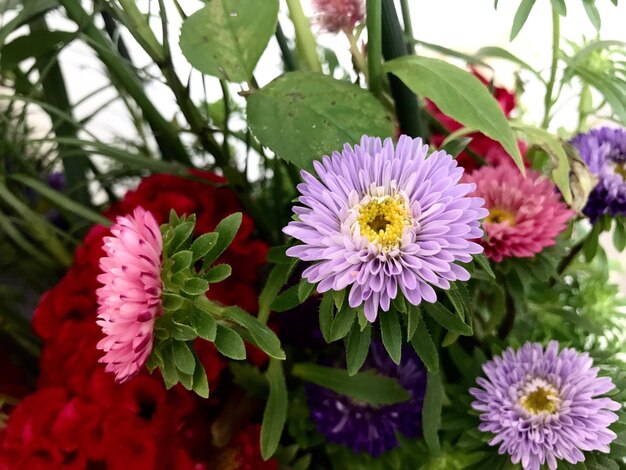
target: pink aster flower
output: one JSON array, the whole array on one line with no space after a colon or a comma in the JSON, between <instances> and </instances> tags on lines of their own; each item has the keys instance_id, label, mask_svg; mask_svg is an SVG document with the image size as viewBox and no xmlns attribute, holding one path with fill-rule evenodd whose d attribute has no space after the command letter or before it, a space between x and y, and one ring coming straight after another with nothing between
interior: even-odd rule
<instances>
[{"instance_id":1,"label":"pink aster flower","mask_svg":"<svg viewBox=\"0 0 626 470\"><path fill-rule=\"evenodd\" d=\"M104 238L103 248L107 255L99 259L102 272L97 279L104 286L97 290L98 310L98 323L106 336L96 346L106 353L99 361L107 364L106 371L115 373L117 383L125 382L134 376L145 363L152 349L153 341L153 330L155 319L161 315L161 292L162 288L161 271L162 235L154 215L138 206L131 215L116 218L118 222L111 227L112 236Z\"/></svg>"},{"instance_id":2,"label":"pink aster flower","mask_svg":"<svg viewBox=\"0 0 626 470\"><path fill-rule=\"evenodd\" d=\"M321 28L332 33L337 33L345 29L353 30L358 22L363 21L364 11L363 0L312 0L312 4L317 14L316 19Z\"/></svg>"},{"instance_id":3,"label":"pink aster flower","mask_svg":"<svg viewBox=\"0 0 626 470\"><path fill-rule=\"evenodd\" d=\"M476 189L473 195L482 197L489 212L483 224L488 239L482 241L486 255L498 263L508 257L531 257L540 252L545 248L554 245L556 237L565 229L568 221L574 214L561 200L558 192L550 181L536 172L528 170L526 179L513 165L506 164L496 167L484 167L465 177L463 182L476 183Z\"/></svg>"}]
</instances>

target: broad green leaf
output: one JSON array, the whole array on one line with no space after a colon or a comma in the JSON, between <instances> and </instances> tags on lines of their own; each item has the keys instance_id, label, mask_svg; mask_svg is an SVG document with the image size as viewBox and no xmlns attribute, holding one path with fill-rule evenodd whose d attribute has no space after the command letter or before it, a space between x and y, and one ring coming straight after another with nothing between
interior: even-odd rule
<instances>
[{"instance_id":1,"label":"broad green leaf","mask_svg":"<svg viewBox=\"0 0 626 470\"><path fill-rule=\"evenodd\" d=\"M216 322L212 315L198 307L199 303L196 301L202 297L198 297L194 303L195 308L191 311L191 323L198 336L212 342L215 340L216 332Z\"/></svg>"},{"instance_id":2,"label":"broad green leaf","mask_svg":"<svg viewBox=\"0 0 626 470\"><path fill-rule=\"evenodd\" d=\"M514 17L513 23L509 40L513 41L520 31L525 23L536 1L537 0L522 0L518 8Z\"/></svg>"},{"instance_id":3,"label":"broad green leaf","mask_svg":"<svg viewBox=\"0 0 626 470\"><path fill-rule=\"evenodd\" d=\"M177 310L183 306L184 302L184 298L176 293L168 292L164 292L162 295L162 306L164 310L169 311L173 311Z\"/></svg>"},{"instance_id":4,"label":"broad green leaf","mask_svg":"<svg viewBox=\"0 0 626 470\"><path fill-rule=\"evenodd\" d=\"M526 62L511 53L505 49L501 47L493 46L487 46L483 47L476 52L475 56L480 58L487 57L493 57L507 60L516 64L527 70L535 75L540 81L545 82L543 78L540 73Z\"/></svg>"},{"instance_id":5,"label":"broad green leaf","mask_svg":"<svg viewBox=\"0 0 626 470\"><path fill-rule=\"evenodd\" d=\"M373 95L353 84L315 73L292 72L279 77L268 85L249 96L247 111L250 128L259 141L274 152L281 158L290 162L301 168L311 170L313 161L342 148L344 144L357 144L363 135L385 137L393 135L393 128L390 116L384 107Z\"/></svg>"},{"instance_id":6,"label":"broad green leaf","mask_svg":"<svg viewBox=\"0 0 626 470\"><path fill-rule=\"evenodd\" d=\"M466 324L455 314L438 302L433 304L429 303L423 303L424 307L430 316L438 323L448 330L456 332L462 335L471 336L473 333L472 328Z\"/></svg>"},{"instance_id":7,"label":"broad green leaf","mask_svg":"<svg viewBox=\"0 0 626 470\"><path fill-rule=\"evenodd\" d=\"M214 231L219 234L214 247L209 252L205 257L203 265L208 266L214 263L225 250L226 250L233 240L242 222L242 212L238 212L232 214L220 221Z\"/></svg>"},{"instance_id":8,"label":"broad green leaf","mask_svg":"<svg viewBox=\"0 0 626 470\"><path fill-rule=\"evenodd\" d=\"M428 373L426 393L424 400L422 416L422 422L424 439L431 453L437 455L440 451L440 445L438 433L441 426L441 413L444 393L440 375L433 373Z\"/></svg>"},{"instance_id":9,"label":"broad green leaf","mask_svg":"<svg viewBox=\"0 0 626 470\"><path fill-rule=\"evenodd\" d=\"M448 142L439 149L443 150L450 155L456 158L467 146L473 139L469 137L454 139Z\"/></svg>"},{"instance_id":10,"label":"broad green leaf","mask_svg":"<svg viewBox=\"0 0 626 470\"><path fill-rule=\"evenodd\" d=\"M271 359L266 375L269 386L269 396L264 412L260 439L261 451L264 460L269 459L274 453L278 447L286 419L287 414L288 394L283 373L282 363L279 360Z\"/></svg>"},{"instance_id":11,"label":"broad green leaf","mask_svg":"<svg viewBox=\"0 0 626 470\"><path fill-rule=\"evenodd\" d=\"M409 304L407 315L407 341L411 340L420 322L421 316L422 314L419 306L414 306L416 305Z\"/></svg>"},{"instance_id":12,"label":"broad green leaf","mask_svg":"<svg viewBox=\"0 0 626 470\"><path fill-rule=\"evenodd\" d=\"M162 366L160 369L167 389L172 388L179 381L179 377L177 369L175 365L174 360L171 342L167 342L163 347L161 351L162 361Z\"/></svg>"},{"instance_id":13,"label":"broad green leaf","mask_svg":"<svg viewBox=\"0 0 626 470\"><path fill-rule=\"evenodd\" d=\"M179 272L190 267L192 262L193 256L192 252L188 250L184 250L178 252L174 254L171 258L174 262L171 269L171 273L174 274Z\"/></svg>"},{"instance_id":14,"label":"broad green leaf","mask_svg":"<svg viewBox=\"0 0 626 470\"><path fill-rule=\"evenodd\" d=\"M400 364L402 347L402 335L398 315L395 309L391 309L387 312L379 312L379 319L383 344L394 363Z\"/></svg>"},{"instance_id":15,"label":"broad green leaf","mask_svg":"<svg viewBox=\"0 0 626 470\"><path fill-rule=\"evenodd\" d=\"M170 242L169 249L170 252L176 252L191 236L193 232L195 224L195 220L189 220L179 224L179 225L174 228L174 234Z\"/></svg>"},{"instance_id":16,"label":"broad green leaf","mask_svg":"<svg viewBox=\"0 0 626 470\"><path fill-rule=\"evenodd\" d=\"M216 337L214 343L216 347L223 355L236 360L241 360L246 358L246 352L243 339L233 330L218 324Z\"/></svg>"},{"instance_id":17,"label":"broad green leaf","mask_svg":"<svg viewBox=\"0 0 626 470\"><path fill-rule=\"evenodd\" d=\"M202 235L195 239L191 247L191 250L193 254L192 261L196 261L203 258L216 244L219 234L214 232L210 233L206 233Z\"/></svg>"},{"instance_id":18,"label":"broad green leaf","mask_svg":"<svg viewBox=\"0 0 626 470\"><path fill-rule=\"evenodd\" d=\"M23 60L31 58L37 59L49 54L57 54L76 37L76 33L72 32L43 30L41 31L33 31L29 34L15 38L10 42L2 45L2 53L0 56L0 67L6 71L13 69L19 65Z\"/></svg>"},{"instance_id":19,"label":"broad green leaf","mask_svg":"<svg viewBox=\"0 0 626 470\"><path fill-rule=\"evenodd\" d=\"M276 312L282 312L293 309L300 304L298 296L298 285L293 285L276 297L274 301L271 306L271 309Z\"/></svg>"},{"instance_id":20,"label":"broad green leaf","mask_svg":"<svg viewBox=\"0 0 626 470\"><path fill-rule=\"evenodd\" d=\"M196 363L195 358L189 346L186 342L180 341L173 341L172 345L173 357L176 368L180 371L186 374L193 374L196 367Z\"/></svg>"},{"instance_id":21,"label":"broad green leaf","mask_svg":"<svg viewBox=\"0 0 626 470\"><path fill-rule=\"evenodd\" d=\"M182 287L181 286L182 291L190 295L201 295L205 293L208 289L208 282L204 279L193 277L194 278L187 279Z\"/></svg>"},{"instance_id":22,"label":"broad green leaf","mask_svg":"<svg viewBox=\"0 0 626 470\"><path fill-rule=\"evenodd\" d=\"M371 340L371 327L368 323L362 332L357 322L355 323L352 328L347 340L346 349L346 360L348 375L353 376L358 372L367 357Z\"/></svg>"},{"instance_id":23,"label":"broad green leaf","mask_svg":"<svg viewBox=\"0 0 626 470\"><path fill-rule=\"evenodd\" d=\"M183 53L192 66L204 73L234 82L248 81L252 76L254 69L276 28L279 4L278 0L212 0L205 7L188 17L183 24L180 37L180 46Z\"/></svg>"},{"instance_id":24,"label":"broad green leaf","mask_svg":"<svg viewBox=\"0 0 626 470\"><path fill-rule=\"evenodd\" d=\"M267 321L270 315L271 305L278 294L287 281L291 273L299 261L294 258L286 265L282 264L278 264L273 267L261 292L259 298L259 311L258 316L263 321Z\"/></svg>"},{"instance_id":25,"label":"broad green leaf","mask_svg":"<svg viewBox=\"0 0 626 470\"><path fill-rule=\"evenodd\" d=\"M613 239L613 243L617 251L622 252L626 246L626 220L623 218L617 218L615 222L615 227L614 227L612 239Z\"/></svg>"},{"instance_id":26,"label":"broad green leaf","mask_svg":"<svg viewBox=\"0 0 626 470\"><path fill-rule=\"evenodd\" d=\"M357 400L365 402L375 406L388 405L402 402L410 399L410 394L394 379L377 374L373 371L360 372L354 375L350 376L346 370L330 367L319 366L314 364L298 363L292 368L292 374L301 379L329 389Z\"/></svg>"},{"instance_id":27,"label":"broad green leaf","mask_svg":"<svg viewBox=\"0 0 626 470\"><path fill-rule=\"evenodd\" d=\"M474 128L495 140L499 141L520 169L524 173L523 160L519 150L515 136L504 114L496 101L485 86L472 74L441 60L423 57L411 56L392 60L384 65L384 69L401 79L412 91L433 101L441 111L468 127Z\"/></svg>"},{"instance_id":28,"label":"broad green leaf","mask_svg":"<svg viewBox=\"0 0 626 470\"><path fill-rule=\"evenodd\" d=\"M426 324L422 319L420 313L419 324L411 340L411 343L415 351L430 373L437 373L439 369L439 359L437 349L434 342L427 329Z\"/></svg>"},{"instance_id":29,"label":"broad green leaf","mask_svg":"<svg viewBox=\"0 0 626 470\"><path fill-rule=\"evenodd\" d=\"M285 354L281 348L280 341L274 332L268 327L257 319L241 309L237 307L226 307L223 312L224 317L238 324L248 330L257 346L271 357L281 360L285 360Z\"/></svg>"},{"instance_id":30,"label":"broad green leaf","mask_svg":"<svg viewBox=\"0 0 626 470\"><path fill-rule=\"evenodd\" d=\"M298 285L298 289L297 290L299 303L303 303L313 292L315 289L316 285L309 282L304 278L302 278Z\"/></svg>"},{"instance_id":31,"label":"broad green leaf","mask_svg":"<svg viewBox=\"0 0 626 470\"><path fill-rule=\"evenodd\" d=\"M193 391L201 397L208 398L209 394L209 386L207 377L206 372L202 364L199 359L196 359L196 366L194 370L193 377Z\"/></svg>"},{"instance_id":32,"label":"broad green leaf","mask_svg":"<svg viewBox=\"0 0 626 470\"><path fill-rule=\"evenodd\" d=\"M205 272L201 277L209 283L217 283L222 281L228 278L232 274L232 269L230 265L223 263L214 266Z\"/></svg>"},{"instance_id":33,"label":"broad green leaf","mask_svg":"<svg viewBox=\"0 0 626 470\"><path fill-rule=\"evenodd\" d=\"M601 25L601 19L600 14L595 4L595 0L582 0L583 5L587 15L592 24L596 30L596 31L600 31Z\"/></svg>"},{"instance_id":34,"label":"broad green leaf","mask_svg":"<svg viewBox=\"0 0 626 470\"><path fill-rule=\"evenodd\" d=\"M319 323L320 329L324 338L327 343L331 343L331 326L333 322L334 314L334 309L333 292L329 291L324 294L321 301L319 309Z\"/></svg>"},{"instance_id":35,"label":"broad green leaf","mask_svg":"<svg viewBox=\"0 0 626 470\"><path fill-rule=\"evenodd\" d=\"M345 337L349 332L356 317L356 311L350 308L346 304L337 312L330 328L330 341L336 341Z\"/></svg>"}]
</instances>

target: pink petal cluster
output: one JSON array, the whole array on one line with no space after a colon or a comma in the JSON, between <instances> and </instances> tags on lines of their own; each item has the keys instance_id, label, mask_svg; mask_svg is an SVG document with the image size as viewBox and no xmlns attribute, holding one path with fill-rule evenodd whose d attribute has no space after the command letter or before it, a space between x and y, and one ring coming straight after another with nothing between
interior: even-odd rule
<instances>
[{"instance_id":1,"label":"pink petal cluster","mask_svg":"<svg viewBox=\"0 0 626 470\"><path fill-rule=\"evenodd\" d=\"M364 17L364 9L363 0L312 0L312 5L316 12L316 20L320 27L326 31L333 33L341 32L344 29L352 30Z\"/></svg>"},{"instance_id":2,"label":"pink petal cluster","mask_svg":"<svg viewBox=\"0 0 626 470\"><path fill-rule=\"evenodd\" d=\"M508 257L531 257L540 252L545 248L554 245L556 237L565 229L568 221L574 214L560 199L560 195L553 184L546 178L529 169L525 178L514 165L504 164L496 167L483 167L464 177L464 182L476 184L476 190L472 195L483 198L490 215L484 220L483 225L488 240L481 240L487 256L498 263Z\"/></svg>"},{"instance_id":3,"label":"pink petal cluster","mask_svg":"<svg viewBox=\"0 0 626 470\"><path fill-rule=\"evenodd\" d=\"M102 271L97 280L104 285L96 291L98 304L98 323L106 337L99 342L97 347L106 353L99 361L107 364L105 371L116 374L116 382L121 383L133 377L145 363L152 349L153 341L153 331L155 319L162 314L161 299L162 284L161 277L161 257L163 244L160 228L154 216L141 207L137 207L131 215L117 218L116 224L111 227L112 236L104 238L103 248L107 256L100 258L100 267Z\"/></svg>"}]
</instances>

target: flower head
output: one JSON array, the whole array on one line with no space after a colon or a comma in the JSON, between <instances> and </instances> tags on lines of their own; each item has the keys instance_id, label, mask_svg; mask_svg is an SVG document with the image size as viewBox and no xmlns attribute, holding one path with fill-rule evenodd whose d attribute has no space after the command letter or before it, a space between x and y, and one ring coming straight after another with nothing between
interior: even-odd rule
<instances>
[{"instance_id":1,"label":"flower head","mask_svg":"<svg viewBox=\"0 0 626 470\"><path fill-rule=\"evenodd\" d=\"M582 452L596 450L609 453L609 444L617 436L607 427L619 418L613 411L621 408L619 404L608 398L598 398L615 387L610 378L597 376L599 369L592 367L592 361L587 353L579 353L571 348L560 349L557 341L551 341L545 350L539 343L527 343L516 351L510 348L482 366L486 377L476 379L480 388L473 388L469 391L476 399L471 406L480 412L480 431L496 434L488 443L494 445L500 444L499 452L511 454L513 463L521 462L524 470L537 470L545 462L551 470L557 469L557 458L574 464L586 460Z\"/></svg>"},{"instance_id":2,"label":"flower head","mask_svg":"<svg viewBox=\"0 0 626 470\"><path fill-rule=\"evenodd\" d=\"M396 379L400 385L410 393L410 399L396 404L379 406L374 406L356 401L348 397L316 385L307 385L307 397L312 419L316 424L318 431L324 435L329 442L345 445L349 447L356 453L364 451L375 456L398 446L397 431L412 439L421 435L421 415L426 386L426 370L413 350L405 346L402 352L402 361L400 365L394 364L379 341L371 344L368 357L362 370L373 370L382 375Z\"/></svg>"},{"instance_id":3,"label":"flower head","mask_svg":"<svg viewBox=\"0 0 626 470\"><path fill-rule=\"evenodd\" d=\"M312 5L317 14L316 19L319 25L325 30L332 33L337 33L346 28L352 30L364 17L364 9L363 0L313 0Z\"/></svg>"},{"instance_id":4,"label":"flower head","mask_svg":"<svg viewBox=\"0 0 626 470\"><path fill-rule=\"evenodd\" d=\"M626 129L605 127L592 130L587 133L578 135L569 142L578 149L582 158L592 173L599 177L599 182L592 191L583 212L594 222L603 214L620 215L626 215Z\"/></svg>"},{"instance_id":5,"label":"flower head","mask_svg":"<svg viewBox=\"0 0 626 470\"><path fill-rule=\"evenodd\" d=\"M103 248L107 256L100 259L100 267L103 273L98 276L98 281L104 285L97 290L98 308L98 322L106 336L96 346L107 353L99 360L107 364L106 370L115 373L117 382L123 382L133 377L145 363L152 349L154 320L162 314L161 299L161 268L162 238L160 228L152 214L141 207L136 207L133 214L117 218L117 223L111 227L112 236L104 238Z\"/></svg>"},{"instance_id":6,"label":"flower head","mask_svg":"<svg viewBox=\"0 0 626 470\"><path fill-rule=\"evenodd\" d=\"M345 144L342 154L336 152L313 164L319 180L306 171L301 172L304 182L298 186L304 207L293 207L300 220L290 223L283 231L304 243L287 250L287 255L312 263L302 274L310 283L318 283L317 291L341 290L350 286L349 305L354 308L364 305L365 316L372 322L376 319L379 307L386 312L399 290L410 303L417 305L423 300L435 302L437 297L432 285L448 290L451 281L469 280L469 273L455 261L470 262L473 254L482 252L482 248L472 241L483 236L478 220L487 215L481 198L465 196L476 188L474 184L458 184L464 170L444 150L427 155L428 148L421 140L401 136L395 149L390 138L381 143L380 139L365 136L354 148Z\"/></svg>"},{"instance_id":7,"label":"flower head","mask_svg":"<svg viewBox=\"0 0 626 470\"><path fill-rule=\"evenodd\" d=\"M574 214L565 204L560 201L560 197L554 186L548 179L533 171L527 171L528 175L524 177L516 168L509 164L504 164L497 167L484 167L465 177L463 181L476 183L476 190L473 195L483 197L489 213L483 224L488 239L483 242L487 256L498 262L507 257L531 257L546 247L554 245L556 237L564 230L568 221Z\"/></svg>"}]
</instances>

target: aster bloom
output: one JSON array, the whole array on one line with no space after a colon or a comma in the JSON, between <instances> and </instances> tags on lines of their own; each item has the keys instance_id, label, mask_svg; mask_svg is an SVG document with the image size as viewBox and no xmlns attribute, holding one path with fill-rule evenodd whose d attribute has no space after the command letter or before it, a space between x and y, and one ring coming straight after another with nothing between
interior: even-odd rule
<instances>
[{"instance_id":1,"label":"aster bloom","mask_svg":"<svg viewBox=\"0 0 626 470\"><path fill-rule=\"evenodd\" d=\"M152 349L154 321L162 314L161 299L162 282L161 277L161 257L163 245L160 228L152 214L138 206L131 215L119 217L111 229L112 236L104 238L103 248L107 256L100 258L100 267L102 271L97 280L104 285L96 291L98 303L98 323L106 337L99 342L97 347L106 353L99 361L107 364L106 371L115 373L117 382L124 382L133 377L145 363Z\"/></svg>"},{"instance_id":2,"label":"aster bloom","mask_svg":"<svg viewBox=\"0 0 626 470\"><path fill-rule=\"evenodd\" d=\"M513 464L520 462L525 470L537 470L545 462L551 470L557 469L557 459L574 464L585 460L582 451L594 451L609 452L609 445L617 436L607 427L619 418L613 411L618 410L621 406L609 398L599 397L616 387L609 377L598 377L599 368L592 367L592 361L587 353L580 353L570 347L559 350L558 342L552 341L545 349L539 343L527 343L516 351L510 348L482 366L486 376L478 378L476 383L482 388L473 388L469 391L476 399L471 406L481 413L479 431L496 434L488 443L494 445L500 444L499 454L511 454Z\"/></svg>"},{"instance_id":3,"label":"aster bloom","mask_svg":"<svg viewBox=\"0 0 626 470\"><path fill-rule=\"evenodd\" d=\"M316 12L316 20L323 30L333 33L337 33L345 29L352 30L364 17L364 9L363 0L312 0L313 7Z\"/></svg>"},{"instance_id":4,"label":"aster bloom","mask_svg":"<svg viewBox=\"0 0 626 470\"><path fill-rule=\"evenodd\" d=\"M448 290L452 281L469 279L469 273L454 262L470 262L473 254L482 253L482 247L473 241L483 235L478 220L487 215L481 198L465 196L476 188L474 184L458 184L464 170L444 150L427 155L429 147L420 140L401 135L396 148L390 138L381 143L380 139L364 136L354 148L346 144L341 153L336 152L313 164L319 180L305 170L301 172L304 183L298 185L302 206L293 207L299 219L290 223L283 231L304 243L287 249L287 255L312 263L303 273L303 277L317 285L318 292L339 291L350 286L349 304L353 309L364 305L365 316L371 323L376 319L379 307L388 312L391 300L401 293L411 304L418 305L423 300L433 303L438 299L433 286Z\"/></svg>"},{"instance_id":5,"label":"aster bloom","mask_svg":"<svg viewBox=\"0 0 626 470\"><path fill-rule=\"evenodd\" d=\"M621 215L626 215L626 129L604 127L598 129L594 129L586 133L578 135L569 142L578 149L583 160L593 174L599 177L599 181L591 193L583 212L594 223L602 214Z\"/></svg>"},{"instance_id":6,"label":"aster bloom","mask_svg":"<svg viewBox=\"0 0 626 470\"><path fill-rule=\"evenodd\" d=\"M489 214L482 224L487 235L487 240L482 242L485 248L485 254L498 263L508 257L531 257L548 247L554 245L556 237L565 229L568 221L575 213L560 201L560 196L555 187L548 179L533 171L528 170L525 178L512 164L503 164L496 167L482 167L464 178L464 182L476 183L476 191L472 194L484 198Z\"/></svg>"},{"instance_id":7,"label":"aster bloom","mask_svg":"<svg viewBox=\"0 0 626 470\"><path fill-rule=\"evenodd\" d=\"M371 345L368 357L362 370L374 369L376 373L396 379L400 385L410 393L410 400L391 405L375 406L360 402L317 385L307 384L307 395L311 416L319 432L330 442L350 447L355 453L364 452L376 456L398 446L397 431L409 438L417 438L422 434L421 421L422 406L425 394L427 375L424 366L411 347L403 347L401 364L397 365L391 360L380 342L376 342Z\"/></svg>"}]
</instances>

